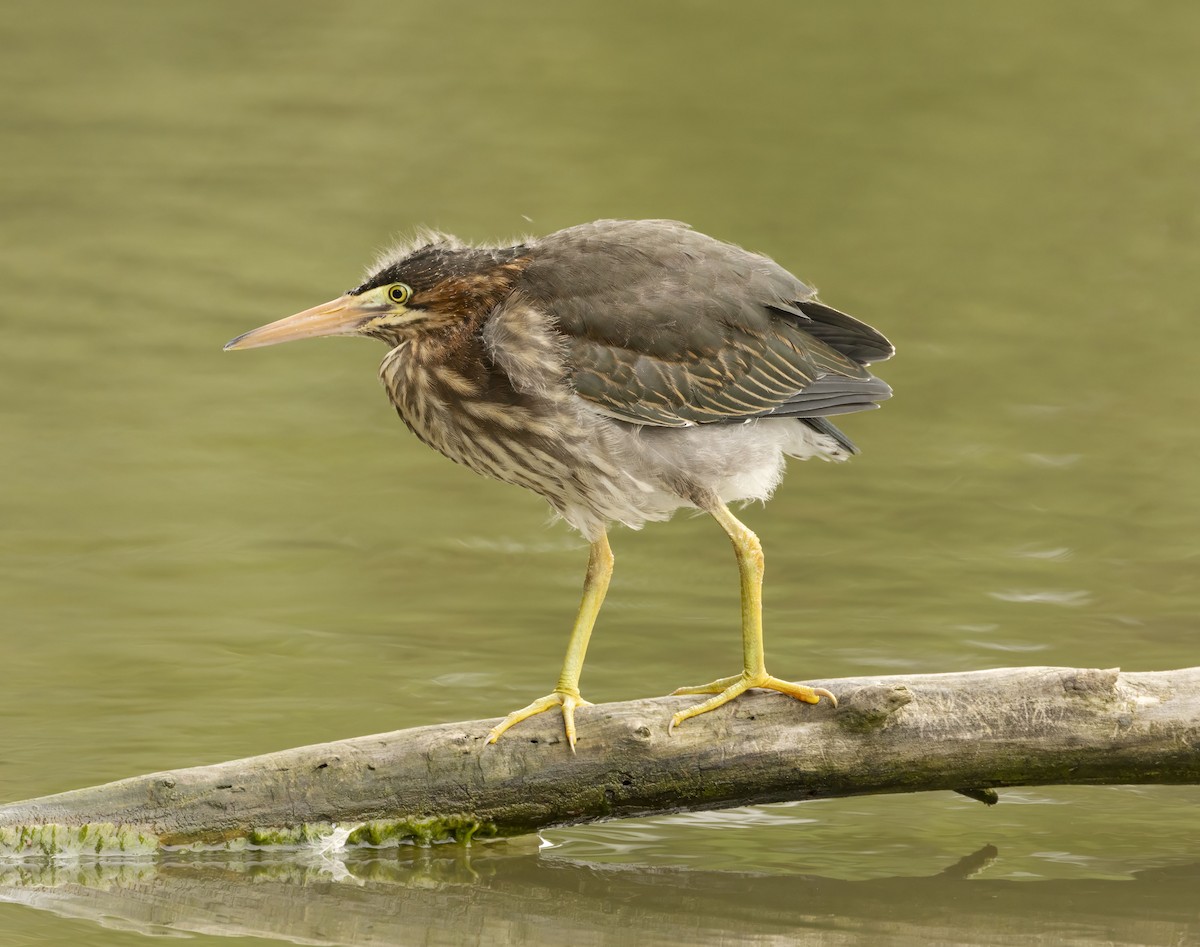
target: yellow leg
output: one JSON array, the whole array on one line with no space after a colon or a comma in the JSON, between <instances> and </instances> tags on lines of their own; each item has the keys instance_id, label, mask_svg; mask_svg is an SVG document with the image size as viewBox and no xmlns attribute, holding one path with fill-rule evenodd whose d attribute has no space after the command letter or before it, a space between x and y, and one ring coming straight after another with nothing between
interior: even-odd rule
<instances>
[{"instance_id":1,"label":"yellow leg","mask_svg":"<svg viewBox=\"0 0 1200 947\"><path fill-rule=\"evenodd\" d=\"M587 647L594 624L605 597L612 574L614 559L606 536L604 532L591 546L582 599L572 631L564 663L554 692L505 717L488 735L488 743L494 743L504 732L521 721L557 706L561 707L567 740L573 752L576 745L575 708L591 704L581 697L578 686Z\"/></svg>"},{"instance_id":2,"label":"yellow leg","mask_svg":"<svg viewBox=\"0 0 1200 947\"><path fill-rule=\"evenodd\" d=\"M685 720L721 706L751 688L764 688L776 690L808 703L817 703L821 697L827 697L836 707L836 698L828 690L795 684L772 677L766 672L762 625L762 585L764 570L763 552L756 535L737 519L724 504L717 502L708 510L729 535L734 547L741 580L741 609L743 660L742 674L717 680L705 685L679 688L673 694L712 694L716 696L675 714L670 723L670 731Z\"/></svg>"}]
</instances>

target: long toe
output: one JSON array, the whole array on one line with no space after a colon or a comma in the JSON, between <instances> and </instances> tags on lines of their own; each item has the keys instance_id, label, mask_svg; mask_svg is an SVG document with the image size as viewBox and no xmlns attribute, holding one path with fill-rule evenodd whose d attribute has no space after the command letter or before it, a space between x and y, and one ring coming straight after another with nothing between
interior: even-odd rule
<instances>
[{"instance_id":1,"label":"long toe","mask_svg":"<svg viewBox=\"0 0 1200 947\"><path fill-rule=\"evenodd\" d=\"M487 740L489 744L495 743L507 730L526 719L556 707L561 707L565 732L570 749L574 752L577 739L574 712L579 707L591 706L591 702L585 700L577 694L573 694L557 691L551 694L534 701L530 704L509 714L489 732Z\"/></svg>"},{"instance_id":2,"label":"long toe","mask_svg":"<svg viewBox=\"0 0 1200 947\"><path fill-rule=\"evenodd\" d=\"M806 703L816 704L823 697L829 700L833 706L837 707L837 698L825 688L815 688L786 681L764 674L753 677L740 675L715 681L710 684L677 689L673 694L695 694L714 693L713 697L694 706L673 714L669 727L669 733L685 720L708 712L722 706L752 688L758 688L774 690Z\"/></svg>"},{"instance_id":3,"label":"long toe","mask_svg":"<svg viewBox=\"0 0 1200 947\"><path fill-rule=\"evenodd\" d=\"M739 674L714 681L707 684L681 687L671 692L671 696L709 694L717 694L721 693L743 679L743 675Z\"/></svg>"},{"instance_id":4,"label":"long toe","mask_svg":"<svg viewBox=\"0 0 1200 947\"><path fill-rule=\"evenodd\" d=\"M585 700L580 697L565 695L562 700L562 712L565 732L570 748L574 753L577 739L574 715L576 707L591 706L591 702Z\"/></svg>"},{"instance_id":5,"label":"long toe","mask_svg":"<svg viewBox=\"0 0 1200 947\"><path fill-rule=\"evenodd\" d=\"M808 686L785 681L770 676L767 681L753 685L757 687L775 690L793 697L805 703L816 704L823 697L830 701L833 707L837 708L837 697L825 688L813 688Z\"/></svg>"},{"instance_id":6,"label":"long toe","mask_svg":"<svg viewBox=\"0 0 1200 947\"><path fill-rule=\"evenodd\" d=\"M751 686L748 680L742 676L738 676L732 684L713 697L701 703L674 714L669 725L668 732L673 732L676 727L685 720L710 711L719 707L745 692ZM703 693L712 691L698 691L691 689L693 693Z\"/></svg>"}]
</instances>

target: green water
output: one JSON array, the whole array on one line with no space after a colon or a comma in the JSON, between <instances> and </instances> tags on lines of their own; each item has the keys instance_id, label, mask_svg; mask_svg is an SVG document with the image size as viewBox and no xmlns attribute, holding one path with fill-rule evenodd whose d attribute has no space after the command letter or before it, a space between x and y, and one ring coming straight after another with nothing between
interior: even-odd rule
<instances>
[{"instance_id":1,"label":"green water","mask_svg":"<svg viewBox=\"0 0 1200 947\"><path fill-rule=\"evenodd\" d=\"M793 678L974 669L1025 664L1162 669L1198 664L1200 517L1196 299L1200 254L1200 8L1188 3L879 3L333 4L212 1L200 4L45 2L8 9L0 69L0 664L0 799L19 799L140 773L417 724L499 715L552 688L587 553L534 495L483 480L423 448L397 421L374 375L383 347L347 339L223 355L230 336L342 292L389 239L424 224L480 240L543 232L603 216L672 217L771 255L894 339L900 354L879 371L897 391L883 410L845 422L864 454L849 465L796 464L773 502L744 512L767 551L767 641L773 673ZM336 943L631 943L880 943L1191 943L1200 940L1197 791L1145 787L1012 790L994 810L955 796L880 797L649 819L548 832L547 846L363 864L354 880L219 868L221 883L184 870L194 914L148 911L154 923L202 932ZM737 584L727 543L711 521L682 517L637 533L614 531L617 572L588 657L583 693L595 702L653 695L738 669ZM49 889L50 911L0 903L7 944L141 944L137 908L162 879L127 878ZM419 920L369 934L387 903ZM83 908L98 889L114 900Z\"/></svg>"}]
</instances>

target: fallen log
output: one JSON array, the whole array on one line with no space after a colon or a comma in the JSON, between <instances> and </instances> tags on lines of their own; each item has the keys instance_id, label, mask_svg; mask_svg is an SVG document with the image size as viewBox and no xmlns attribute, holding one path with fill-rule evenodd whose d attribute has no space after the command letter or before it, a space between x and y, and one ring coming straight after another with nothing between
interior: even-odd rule
<instances>
[{"instance_id":1,"label":"fallen log","mask_svg":"<svg viewBox=\"0 0 1200 947\"><path fill-rule=\"evenodd\" d=\"M577 753L567 748L557 716L547 713L524 723L493 746L484 742L494 720L436 725L292 749L239 760L136 777L0 807L0 855L130 854L176 848L233 850L284 845L388 845L509 836L589 821L781 801L896 792L955 790L984 799L993 788L1055 784L1200 784L1200 668L1155 672L1035 667L945 674L812 681L837 693L840 705L807 705L757 690L668 734L670 715L695 697L670 697L593 706L580 710Z\"/></svg>"}]
</instances>

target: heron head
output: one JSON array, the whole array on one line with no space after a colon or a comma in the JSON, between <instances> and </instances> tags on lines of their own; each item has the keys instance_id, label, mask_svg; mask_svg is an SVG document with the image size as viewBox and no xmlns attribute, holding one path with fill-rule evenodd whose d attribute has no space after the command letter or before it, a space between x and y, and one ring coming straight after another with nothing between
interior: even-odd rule
<instances>
[{"instance_id":1,"label":"heron head","mask_svg":"<svg viewBox=\"0 0 1200 947\"><path fill-rule=\"evenodd\" d=\"M525 262L520 253L521 247L494 249L464 247L451 238L440 238L387 253L369 272L364 282L334 299L240 335L223 346L226 351L259 347L295 340L338 335L374 337L392 345L422 333L462 323L467 318L490 311L508 295Z\"/></svg>"}]
</instances>

